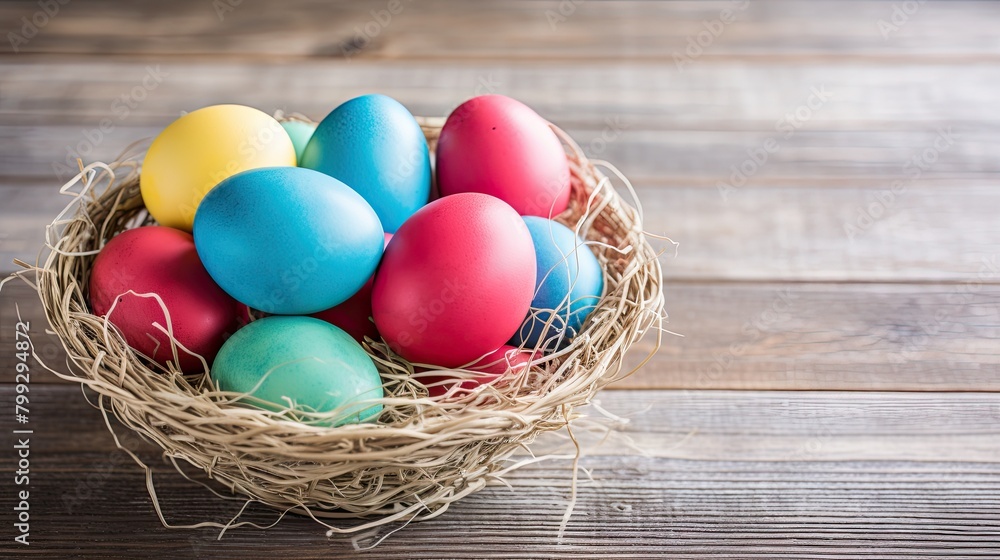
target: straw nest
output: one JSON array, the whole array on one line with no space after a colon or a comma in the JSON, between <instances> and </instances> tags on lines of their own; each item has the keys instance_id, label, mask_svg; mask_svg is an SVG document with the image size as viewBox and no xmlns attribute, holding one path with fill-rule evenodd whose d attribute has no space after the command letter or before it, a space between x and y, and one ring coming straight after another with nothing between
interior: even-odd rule
<instances>
[{"instance_id":1,"label":"straw nest","mask_svg":"<svg viewBox=\"0 0 1000 560\"><path fill-rule=\"evenodd\" d=\"M385 381L384 409L378 422L323 428L292 421L278 413L233 404L234 394L218 392L206 375L187 375L155 365L130 349L114 327L88 310L88 280L94 257L105 242L123 230L151 223L140 196L139 169L141 150L123 154L118 163L89 165L61 191L76 198L48 229L49 254L43 264L31 268L51 329L60 337L73 367L70 373L55 372L91 389L102 412L162 448L164 458L184 475L211 479L209 486L288 512L306 513L336 532L355 531L391 521L426 519L444 512L451 503L501 479L519 463L510 458L543 432L564 429L601 388L632 373L624 364L626 351L650 329L655 337L652 352L659 347L664 317L660 265L641 222L641 211L624 201L608 179L561 130L555 129L565 144L572 175L571 205L558 219L578 232L605 268L606 292L580 334L563 350L543 357L512 379L441 399L428 399L426 388L413 376L414 366L393 353L381 340L365 344ZM116 435L116 441L147 471L147 486L161 520L168 527L157 502L150 469ZM442 119L420 119L433 150ZM374 522L332 525L330 519L375 517ZM465 370L452 370L456 376L469 375Z\"/></svg>"}]
</instances>

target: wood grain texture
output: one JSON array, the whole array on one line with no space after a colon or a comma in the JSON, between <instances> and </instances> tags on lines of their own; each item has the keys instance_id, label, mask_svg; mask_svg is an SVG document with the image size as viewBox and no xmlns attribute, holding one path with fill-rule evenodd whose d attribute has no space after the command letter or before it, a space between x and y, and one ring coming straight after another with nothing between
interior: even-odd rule
<instances>
[{"instance_id":1,"label":"wood grain texture","mask_svg":"<svg viewBox=\"0 0 1000 560\"><path fill-rule=\"evenodd\" d=\"M0 2L0 272L16 257L33 261L46 225L65 202L53 165L82 150L86 160L110 159L136 138L152 136L184 111L215 103L235 102L321 117L344 99L376 90L400 99L416 114L441 115L472 95L494 91L519 98L571 133L589 155L611 161L633 180L645 208L647 229L682 242L678 258L663 257L670 330L658 355L638 373L597 396L600 407L629 421L614 424L593 407L574 432L585 448L575 511L562 542L555 539L570 493L570 461L543 462L512 473L513 491L498 486L471 496L434 521L347 538L327 539L320 525L292 516L273 529L191 530L164 530L152 509L142 472L114 447L98 412L87 405L79 389L31 367L31 548L0 538L0 557L355 558L1000 558L1000 267L997 262L1000 113L995 110L1000 65L999 4L986 2L817 1L769 0L706 2L401 1L401 11L384 20L389 0L350 2L235 0L119 3L106 0L68 3L15 52L9 37L40 9L37 0ZM14 282L0 295L0 410L12 409L14 305L30 323L35 352L47 363L66 371L60 344L45 334L42 309L27 287ZM158 493L170 522L229 521L244 503L221 500L170 471L154 448L143 443L138 453L155 467ZM772 137L780 145L736 190L718 188ZM698 54L684 52L726 8L735 16ZM15 488L0 490L0 521L11 524ZM565 439L545 437L534 447L538 453L571 451ZM248 519L270 524L275 513L250 506ZM632 366L652 347L648 337L627 358ZM14 471L14 453L1 453L0 471ZM913 157L933 157L915 180ZM619 431L600 445L599 422ZM955 139L943 149L933 148L942 131ZM0 431L15 428L9 413L0 413ZM357 551L387 537L375 551ZM887 196L896 180L904 189Z\"/></svg>"},{"instance_id":2,"label":"wood grain texture","mask_svg":"<svg viewBox=\"0 0 1000 560\"><path fill-rule=\"evenodd\" d=\"M96 126L102 117L119 118L111 104L125 94L129 111L118 125L163 125L183 112L220 102L242 102L270 112L275 109L296 110L320 119L343 100L375 90L399 98L417 115L443 115L468 98L491 91L516 97L562 126L604 126L605 118L618 117L633 129L772 130L779 119L808 102L814 88L824 93L822 107L815 98L812 111L801 130L894 130L925 127L930 123L971 126L997 123L1000 115L991 109L988 90L996 84L997 61L930 63L916 55L905 64L863 60L838 59L792 62L772 57L751 65L734 61L694 64L680 72L670 64L644 64L628 61L579 63L523 61L454 62L309 60L303 61L232 60L149 57L126 59L71 56L44 57L0 56L0 124L64 124ZM147 92L127 98L149 75Z\"/></svg>"},{"instance_id":3,"label":"wood grain texture","mask_svg":"<svg viewBox=\"0 0 1000 560\"><path fill-rule=\"evenodd\" d=\"M943 284L692 283L667 283L669 329L685 336L664 335L663 346L652 360L636 374L612 386L617 389L630 388L844 390L916 390L939 391L1000 390L1000 285L971 283ZM35 351L45 363L66 374L65 356L56 338L42 334L46 324L37 296L26 286L16 281L0 292L0 345L14 344L15 303L19 305L23 318L31 322ZM632 348L625 366L635 367L652 349L653 334ZM6 382L13 378L14 361L0 360L0 378ZM55 376L39 371L35 381L58 382Z\"/></svg>"},{"instance_id":4,"label":"wood grain texture","mask_svg":"<svg viewBox=\"0 0 1000 560\"><path fill-rule=\"evenodd\" d=\"M372 551L356 552L350 538L325 538L322 528L309 519L293 516L268 531L233 528L218 542L216 529L168 530L161 526L149 501L142 472L114 447L98 412L89 407L76 387L33 386L31 502L33 555L40 557L169 556L184 558L224 556L238 550L242 559L270 558L294 550L295 558L582 558L613 557L767 558L796 557L853 558L866 553L886 558L995 556L1000 553L1000 514L996 494L1000 486L1000 397L994 394L776 393L633 391L604 392L599 397L603 408L631 419L622 429L648 456L629 451L614 438L600 447L579 428L585 450L577 506L561 544L554 538L571 490L569 461L545 462L516 471L508 478L514 489L490 488L464 500L437 519L403 528ZM173 473L147 445L139 453L154 465L158 493L169 522L228 521L243 503L223 501ZM248 519L269 524L276 517L270 510L250 507ZM359 546L369 546L396 526L357 539ZM11 494L0 492L0 508L11 510ZM9 409L13 391L1 388L2 406ZM0 457L0 469L14 470L9 453ZM16 551L6 538L0 545L6 555Z\"/></svg>"},{"instance_id":5,"label":"wood grain texture","mask_svg":"<svg viewBox=\"0 0 1000 560\"><path fill-rule=\"evenodd\" d=\"M996 57L1000 45L990 21L1000 14L996 6L981 2L943 2L920 6L897 30L883 34L878 20L892 21L892 1L855 3L848 10L835 1L811 2L588 2L530 1L458 3L442 1L400 2L395 15L372 13L388 11L389 0L333 3L311 0L282 3L282 10L267 9L261 0L215 4L188 0L171 3L171 10L157 9L154 2L118 3L109 0L89 3L87 8L67 6L36 37L17 47L20 53L219 56L288 58L427 59L547 59L589 61L593 59L671 61L674 52L683 52L690 38L705 30L703 21L720 19L723 10L731 10L731 19L704 50L703 58L753 59L776 56L881 56ZM35 2L23 1L3 3L0 18L12 27L39 9Z\"/></svg>"},{"instance_id":6,"label":"wood grain texture","mask_svg":"<svg viewBox=\"0 0 1000 560\"><path fill-rule=\"evenodd\" d=\"M130 60L32 63L7 56L0 87L0 179L4 201L28 210L11 217L0 250L1 262L34 257L43 228L61 202L51 190L69 175L76 154L88 161L113 159L129 142L153 136L184 109L236 99L268 109L298 109L318 118L340 99L374 89L401 97L417 113L441 115L487 83L529 102L569 131L591 156L613 161L640 189L650 231L673 237L684 244L680 259L667 268L668 279L924 281L963 281L975 274L980 258L989 257L1000 234L991 212L1000 146L993 128L997 118L984 65L900 65L847 62L803 64L793 67L782 61L748 67L735 63L696 66L677 76L670 68L626 63L619 65L459 64L340 61L279 64L174 60L153 64L168 76L125 116L114 99L140 85L150 63ZM838 93L789 136L775 130L787 115L807 103L812 83ZM780 145L762 166L748 161L772 138ZM933 148L943 129L954 140L942 152ZM933 162L923 161L918 178L912 160L930 152ZM754 169L744 184L734 170L744 166ZM112 130L95 132L105 118ZM45 192L27 193L32 186L47 188Z\"/></svg>"},{"instance_id":7,"label":"wood grain texture","mask_svg":"<svg viewBox=\"0 0 1000 560\"><path fill-rule=\"evenodd\" d=\"M787 140L771 128L758 131L664 130L636 130L625 120L610 121L622 125L616 129L599 121L586 128L569 126L564 128L591 158L611 161L632 180L640 183L699 184L718 191L720 182L738 191L744 186L787 184L817 179L827 183L862 181L887 188L896 180L906 183L915 180L969 180L989 178L1000 171L994 155L1000 151L995 132L947 126L949 142L944 150L936 150L934 142L945 136L931 124L918 131L800 131ZM137 141L154 138L177 114L155 125L135 126L113 125L108 133L97 131L99 119L92 125L16 125L0 127L0 146L4 147L0 168L6 176L60 182L73 176L78 156L85 164L97 161L113 161L125 147ZM924 150L935 150L932 163L922 160ZM763 164L744 163L752 157L766 158ZM765 144L776 148L762 156ZM745 167L749 172L736 173Z\"/></svg>"},{"instance_id":8,"label":"wood grain texture","mask_svg":"<svg viewBox=\"0 0 1000 560\"><path fill-rule=\"evenodd\" d=\"M889 182L852 182L833 187L804 179L790 186L747 185L728 193L724 200L715 186L668 186L637 182L637 190L645 215L644 228L655 235L666 235L680 243L677 255L669 243L656 241L654 245L663 250L664 278L669 281L738 281L987 282L1000 282L1000 265L996 264L1000 226L994 211L998 191L990 181L930 180L906 181L895 194ZM0 270L13 270L12 258L34 263L44 241L45 227L71 199L58 194L59 181L18 180L0 186L0 205L17 210L5 216L0 248Z\"/></svg>"}]
</instances>

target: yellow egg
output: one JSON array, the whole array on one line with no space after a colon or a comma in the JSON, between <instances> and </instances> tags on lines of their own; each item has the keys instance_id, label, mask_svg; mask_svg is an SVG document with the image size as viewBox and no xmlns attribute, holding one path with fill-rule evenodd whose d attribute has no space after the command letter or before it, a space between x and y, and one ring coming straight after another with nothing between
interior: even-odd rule
<instances>
[{"instance_id":1,"label":"yellow egg","mask_svg":"<svg viewBox=\"0 0 1000 560\"><path fill-rule=\"evenodd\" d=\"M240 105L217 105L203 108L182 116L162 131L152 143L144 160L140 180L141 193L148 211L161 225L191 231L195 212L204 195L222 180L242 171L264 167L296 165L295 148L288 134L274 118L256 109Z\"/></svg>"}]
</instances>

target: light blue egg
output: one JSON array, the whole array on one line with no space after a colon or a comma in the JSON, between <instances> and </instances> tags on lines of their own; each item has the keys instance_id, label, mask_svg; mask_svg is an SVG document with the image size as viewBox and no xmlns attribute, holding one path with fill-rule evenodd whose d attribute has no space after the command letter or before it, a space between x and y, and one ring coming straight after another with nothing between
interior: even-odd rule
<instances>
[{"instance_id":1,"label":"light blue egg","mask_svg":"<svg viewBox=\"0 0 1000 560\"><path fill-rule=\"evenodd\" d=\"M193 231L196 249L208 273L224 291L248 306L273 314L308 314L327 309L344 301L360 289L373 273L381 258L384 242L382 227L374 211L362 197L338 180L316 171L295 167L273 167L248 170L223 180L205 196L195 215Z\"/></svg>"},{"instance_id":2,"label":"light blue egg","mask_svg":"<svg viewBox=\"0 0 1000 560\"><path fill-rule=\"evenodd\" d=\"M428 146L420 126L405 107L390 97L375 94L361 96L350 100L337 107L321 122L307 145L299 162L300 166L322 172L340 180L361 194L376 211L386 232L394 233L405 220L428 201L431 182L431 171Z\"/></svg>"},{"instance_id":3,"label":"light blue egg","mask_svg":"<svg viewBox=\"0 0 1000 560\"><path fill-rule=\"evenodd\" d=\"M293 409L311 412L341 411L330 422L319 421L320 425L337 425L374 419L383 407L369 402L383 396L380 376L373 362L358 343L342 330L326 322L308 317L271 316L253 322L238 331L224 343L210 370L210 376L223 391L248 394L247 403L271 410Z\"/></svg>"},{"instance_id":4,"label":"light blue egg","mask_svg":"<svg viewBox=\"0 0 1000 560\"><path fill-rule=\"evenodd\" d=\"M292 141L298 162L302 162L302 157L305 147L308 143L317 127L315 123L293 120L281 122L281 125Z\"/></svg>"},{"instance_id":5,"label":"light blue egg","mask_svg":"<svg viewBox=\"0 0 1000 560\"><path fill-rule=\"evenodd\" d=\"M523 220L527 225L534 244L536 257L536 293L531 305L534 317L530 316L511 341L512 346L540 347L548 352L567 344L579 331L592 311L596 308L603 290L604 282L603 270L595 255L573 231L558 222L535 216L524 216ZM554 311L554 316L547 330L545 326Z\"/></svg>"}]
</instances>

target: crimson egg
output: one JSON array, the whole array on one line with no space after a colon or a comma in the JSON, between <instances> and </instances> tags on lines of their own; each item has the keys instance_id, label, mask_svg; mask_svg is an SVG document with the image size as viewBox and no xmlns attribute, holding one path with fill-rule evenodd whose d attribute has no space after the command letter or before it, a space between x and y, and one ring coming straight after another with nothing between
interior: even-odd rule
<instances>
[{"instance_id":1,"label":"crimson egg","mask_svg":"<svg viewBox=\"0 0 1000 560\"><path fill-rule=\"evenodd\" d=\"M530 108L518 101L502 95L484 95L467 100L450 114L440 133L436 151L436 168L437 184L442 197L464 192L479 192L498 197L508 203L521 215L552 217L566 209L570 193L570 172L565 152L560 141L547 122Z\"/></svg>"},{"instance_id":2,"label":"crimson egg","mask_svg":"<svg viewBox=\"0 0 1000 560\"><path fill-rule=\"evenodd\" d=\"M90 278L89 291L93 314L106 317L121 332L129 346L163 365L172 362L186 374L205 370L199 355L210 364L227 336L234 332L247 310L222 290L210 277L199 259L191 234L165 226L148 226L125 231L112 238L96 256ZM174 344L163 330L171 331L178 344Z\"/></svg>"},{"instance_id":3,"label":"crimson egg","mask_svg":"<svg viewBox=\"0 0 1000 560\"><path fill-rule=\"evenodd\" d=\"M476 360L506 343L520 326L529 309L534 292L536 272L534 246L526 224L511 207L495 197L479 193L463 193L439 199L421 208L400 227L387 247L375 276L372 297L373 317L378 331L395 351L410 361L447 367L458 367Z\"/></svg>"}]
</instances>

